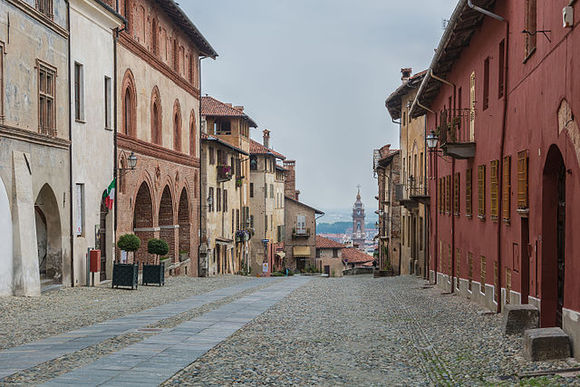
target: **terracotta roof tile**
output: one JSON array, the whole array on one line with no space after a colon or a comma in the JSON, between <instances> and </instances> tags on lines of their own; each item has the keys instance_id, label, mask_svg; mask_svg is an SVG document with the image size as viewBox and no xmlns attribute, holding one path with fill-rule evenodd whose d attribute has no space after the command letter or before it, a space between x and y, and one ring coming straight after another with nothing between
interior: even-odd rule
<instances>
[{"instance_id":1,"label":"terracotta roof tile","mask_svg":"<svg viewBox=\"0 0 580 387\"><path fill-rule=\"evenodd\" d=\"M285 156L269 148L267 148L258 142L254 140L250 139L250 153L253 154L271 154L274 156L283 160L285 159Z\"/></svg>"},{"instance_id":2,"label":"terracotta roof tile","mask_svg":"<svg viewBox=\"0 0 580 387\"><path fill-rule=\"evenodd\" d=\"M340 243L334 241L328 238L327 238L317 235L316 238L316 248L329 248L327 249L334 248L344 248L344 245Z\"/></svg>"},{"instance_id":3,"label":"terracotta roof tile","mask_svg":"<svg viewBox=\"0 0 580 387\"><path fill-rule=\"evenodd\" d=\"M357 263L372 262L375 258L363 252L356 248L343 248L342 253L342 258L349 263Z\"/></svg>"},{"instance_id":4,"label":"terracotta roof tile","mask_svg":"<svg viewBox=\"0 0 580 387\"><path fill-rule=\"evenodd\" d=\"M257 125L248 115L244 113L243 107L235 107L230 104L224 103L212 97L208 96L203 96L201 105L202 115L206 116L229 117L240 117L245 119L249 121L251 127L257 127Z\"/></svg>"}]
</instances>

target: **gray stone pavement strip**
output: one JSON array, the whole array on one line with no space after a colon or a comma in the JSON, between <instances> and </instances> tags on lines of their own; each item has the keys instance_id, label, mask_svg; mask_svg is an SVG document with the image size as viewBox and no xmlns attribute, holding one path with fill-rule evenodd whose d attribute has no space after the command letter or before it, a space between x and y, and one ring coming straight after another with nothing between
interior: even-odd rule
<instances>
[{"instance_id":1,"label":"gray stone pavement strip","mask_svg":"<svg viewBox=\"0 0 580 387\"><path fill-rule=\"evenodd\" d=\"M79 368L49 381L43 386L52 386L75 385L80 382L92 385L114 386L135 383L142 386L153 385L157 386L222 342L250 321L277 303L289 294L312 279L305 277L292 277L275 283L271 286L181 324L173 328L134 344L106 357L100 359L87 366Z\"/></svg>"},{"instance_id":2,"label":"gray stone pavement strip","mask_svg":"<svg viewBox=\"0 0 580 387\"><path fill-rule=\"evenodd\" d=\"M277 280L277 278L263 278L197 295L181 300L148 309L116 319L110 320L44 339L5 350L0 352L0 382L3 378L43 363L97 344L110 338L124 334L136 329L142 328L160 321L233 295L240 292Z\"/></svg>"}]
</instances>

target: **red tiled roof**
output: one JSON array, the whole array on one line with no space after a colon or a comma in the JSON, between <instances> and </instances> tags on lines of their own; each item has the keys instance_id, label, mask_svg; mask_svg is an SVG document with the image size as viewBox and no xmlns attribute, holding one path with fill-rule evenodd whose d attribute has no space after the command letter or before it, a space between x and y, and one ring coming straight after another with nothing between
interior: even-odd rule
<instances>
[{"instance_id":1,"label":"red tiled roof","mask_svg":"<svg viewBox=\"0 0 580 387\"><path fill-rule=\"evenodd\" d=\"M318 235L316 235L316 248L325 248L329 249L334 248L344 248L344 245L340 243L334 241L328 238L323 237Z\"/></svg>"},{"instance_id":2,"label":"red tiled roof","mask_svg":"<svg viewBox=\"0 0 580 387\"><path fill-rule=\"evenodd\" d=\"M283 160L285 159L285 156L269 148L267 148L253 139L250 139L250 154L270 154L274 156Z\"/></svg>"},{"instance_id":3,"label":"red tiled roof","mask_svg":"<svg viewBox=\"0 0 580 387\"><path fill-rule=\"evenodd\" d=\"M248 115L244 113L243 107L235 107L230 104L224 103L212 97L208 96L203 96L201 105L202 115L206 116L229 117L240 117L245 119L249 121L251 127L257 127L257 125Z\"/></svg>"},{"instance_id":4,"label":"red tiled roof","mask_svg":"<svg viewBox=\"0 0 580 387\"><path fill-rule=\"evenodd\" d=\"M363 252L356 248L343 248L342 253L342 258L349 263L359 263L370 262L374 260L374 257L367 254Z\"/></svg>"}]
</instances>

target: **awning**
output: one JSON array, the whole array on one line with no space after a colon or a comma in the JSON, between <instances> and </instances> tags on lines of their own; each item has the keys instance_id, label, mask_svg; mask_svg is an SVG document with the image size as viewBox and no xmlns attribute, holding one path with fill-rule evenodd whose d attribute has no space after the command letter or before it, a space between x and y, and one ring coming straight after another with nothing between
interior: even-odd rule
<instances>
[{"instance_id":1,"label":"awning","mask_svg":"<svg viewBox=\"0 0 580 387\"><path fill-rule=\"evenodd\" d=\"M293 253L294 257L310 257L311 255L309 246L294 246L293 249Z\"/></svg>"},{"instance_id":2,"label":"awning","mask_svg":"<svg viewBox=\"0 0 580 387\"><path fill-rule=\"evenodd\" d=\"M283 259L284 258L285 258L286 253L283 251L278 251L280 252L276 252L276 255Z\"/></svg>"}]
</instances>

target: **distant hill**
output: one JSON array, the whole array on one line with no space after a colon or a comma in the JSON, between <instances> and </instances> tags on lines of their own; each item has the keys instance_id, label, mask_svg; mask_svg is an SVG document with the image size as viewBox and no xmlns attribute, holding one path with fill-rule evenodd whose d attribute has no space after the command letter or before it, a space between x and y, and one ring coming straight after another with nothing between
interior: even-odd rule
<instances>
[{"instance_id":1,"label":"distant hill","mask_svg":"<svg viewBox=\"0 0 580 387\"><path fill-rule=\"evenodd\" d=\"M317 234L342 234L346 233L347 229L352 228L352 222L335 222L333 223L318 223L316 228ZM375 225L371 223L367 223L365 227L368 229L374 229Z\"/></svg>"}]
</instances>

